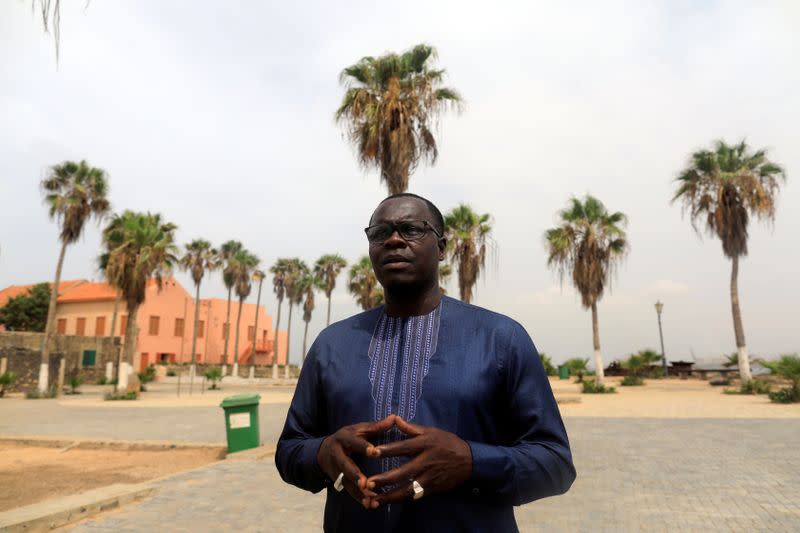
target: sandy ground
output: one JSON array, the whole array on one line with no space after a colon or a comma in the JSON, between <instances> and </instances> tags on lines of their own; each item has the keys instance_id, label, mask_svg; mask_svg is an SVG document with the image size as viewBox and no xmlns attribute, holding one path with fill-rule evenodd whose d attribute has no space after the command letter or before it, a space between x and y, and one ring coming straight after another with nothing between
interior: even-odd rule
<instances>
[{"instance_id":1,"label":"sandy ground","mask_svg":"<svg viewBox=\"0 0 800 533\"><path fill-rule=\"evenodd\" d=\"M621 378L606 378L607 384L617 386L617 394L581 394L579 385L570 380L551 379L551 385L557 398L568 400L559 405L563 417L599 417L663 418L674 419L703 418L766 418L773 419L800 418L800 404L787 405L771 403L766 395L723 395L723 387L713 387L705 381L690 379L649 380L644 386L624 387L618 386Z\"/></svg>"},{"instance_id":2,"label":"sandy ground","mask_svg":"<svg viewBox=\"0 0 800 533\"><path fill-rule=\"evenodd\" d=\"M263 405L272 404L290 404L295 388L272 388L268 389L244 385L226 386L221 389L200 391L196 385L193 392L189 394L188 387L183 389L179 397L176 393L176 387L171 384L149 384L147 392L141 394L139 399L135 401L104 401L103 394L111 390L110 385L105 387L88 385L82 387L83 394L71 396L66 394L58 399L59 404L67 406L84 407L125 408L148 407L174 407L181 406L185 407L218 406L223 399L232 395L245 394L257 394L261 396L259 403Z\"/></svg>"},{"instance_id":3,"label":"sandy ground","mask_svg":"<svg viewBox=\"0 0 800 533\"><path fill-rule=\"evenodd\" d=\"M116 483L137 483L194 468L216 461L220 458L220 449L200 448L157 450L135 450L123 451L75 448L64 451L59 448L42 447L0 442L0 512L52 498L71 494Z\"/></svg>"}]
</instances>

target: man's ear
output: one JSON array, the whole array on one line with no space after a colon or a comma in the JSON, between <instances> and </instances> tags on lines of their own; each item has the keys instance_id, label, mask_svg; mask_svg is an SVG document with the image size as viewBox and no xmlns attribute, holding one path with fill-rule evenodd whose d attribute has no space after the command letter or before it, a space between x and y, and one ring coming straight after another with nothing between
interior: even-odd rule
<instances>
[{"instance_id":1,"label":"man's ear","mask_svg":"<svg viewBox=\"0 0 800 533\"><path fill-rule=\"evenodd\" d=\"M446 242L447 244L446 238L443 237L438 240L439 256L439 261L443 261L446 247Z\"/></svg>"}]
</instances>

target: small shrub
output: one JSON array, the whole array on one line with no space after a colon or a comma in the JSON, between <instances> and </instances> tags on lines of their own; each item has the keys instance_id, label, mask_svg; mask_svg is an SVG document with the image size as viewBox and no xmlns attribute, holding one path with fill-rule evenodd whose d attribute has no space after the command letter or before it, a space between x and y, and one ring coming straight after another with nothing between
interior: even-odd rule
<instances>
[{"instance_id":1,"label":"small shrub","mask_svg":"<svg viewBox=\"0 0 800 533\"><path fill-rule=\"evenodd\" d=\"M611 393L616 393L615 387L607 386L594 380L588 380L582 382L582 393L600 394Z\"/></svg>"},{"instance_id":2,"label":"small shrub","mask_svg":"<svg viewBox=\"0 0 800 533\"><path fill-rule=\"evenodd\" d=\"M55 388L51 387L46 392L41 392L38 388L27 391L25 395L26 399L48 399L56 397L56 392Z\"/></svg>"},{"instance_id":3,"label":"small shrub","mask_svg":"<svg viewBox=\"0 0 800 533\"><path fill-rule=\"evenodd\" d=\"M730 380L726 377L718 377L710 380L709 383L712 386L729 386L730 384Z\"/></svg>"},{"instance_id":4,"label":"small shrub","mask_svg":"<svg viewBox=\"0 0 800 533\"><path fill-rule=\"evenodd\" d=\"M767 394L771 392L771 385L761 380L752 379L749 381L741 385L739 390L740 394L748 394L752 395L761 394Z\"/></svg>"},{"instance_id":5,"label":"small shrub","mask_svg":"<svg viewBox=\"0 0 800 533\"><path fill-rule=\"evenodd\" d=\"M96 382L97 385L106 385L108 384L108 380L106 376L104 375L99 378L98 379Z\"/></svg>"},{"instance_id":6,"label":"small shrub","mask_svg":"<svg viewBox=\"0 0 800 533\"><path fill-rule=\"evenodd\" d=\"M156 373L156 369L152 364L145 369L145 372L137 373L140 383L140 391L145 393L147 383L154 381Z\"/></svg>"},{"instance_id":7,"label":"small shrub","mask_svg":"<svg viewBox=\"0 0 800 533\"><path fill-rule=\"evenodd\" d=\"M107 401L118 401L137 400L140 394L136 391L131 391L126 393L107 393L104 398Z\"/></svg>"},{"instance_id":8,"label":"small shrub","mask_svg":"<svg viewBox=\"0 0 800 533\"><path fill-rule=\"evenodd\" d=\"M632 375L628 375L623 378L620 384L622 386L641 386L645 385L644 379L639 376Z\"/></svg>"},{"instance_id":9,"label":"small shrub","mask_svg":"<svg viewBox=\"0 0 800 533\"><path fill-rule=\"evenodd\" d=\"M8 371L0 375L0 398L4 396L6 388L13 384L16 379L16 375L12 372Z\"/></svg>"},{"instance_id":10,"label":"small shrub","mask_svg":"<svg viewBox=\"0 0 800 533\"><path fill-rule=\"evenodd\" d=\"M222 380L222 376L221 369L217 367L212 367L206 371L205 376L210 382L211 380L212 385L209 389L217 389L217 382Z\"/></svg>"},{"instance_id":11,"label":"small shrub","mask_svg":"<svg viewBox=\"0 0 800 533\"><path fill-rule=\"evenodd\" d=\"M71 376L69 381L70 389L68 393L73 395L81 393L78 389L82 383L77 375Z\"/></svg>"},{"instance_id":12,"label":"small shrub","mask_svg":"<svg viewBox=\"0 0 800 533\"><path fill-rule=\"evenodd\" d=\"M547 376L557 376L558 372L557 368L552 364L551 358L544 353L539 353L540 360L544 368L545 372Z\"/></svg>"},{"instance_id":13,"label":"small shrub","mask_svg":"<svg viewBox=\"0 0 800 533\"><path fill-rule=\"evenodd\" d=\"M176 376L176 372L171 368L170 367L167 371L166 376L172 377Z\"/></svg>"},{"instance_id":14,"label":"small shrub","mask_svg":"<svg viewBox=\"0 0 800 533\"><path fill-rule=\"evenodd\" d=\"M569 374L577 377L576 383L582 383L584 376L589 374L587 371L587 366L589 361L588 358L573 358L568 360L564 364L569 368Z\"/></svg>"},{"instance_id":15,"label":"small shrub","mask_svg":"<svg viewBox=\"0 0 800 533\"><path fill-rule=\"evenodd\" d=\"M784 388L774 392L770 392L768 395L769 399L774 403L782 403L784 404L800 402L800 388L796 387L791 387L787 388Z\"/></svg>"},{"instance_id":16,"label":"small shrub","mask_svg":"<svg viewBox=\"0 0 800 533\"><path fill-rule=\"evenodd\" d=\"M114 378L108 382L108 384L113 385L117 385L118 381L118 378L114 377L116 378Z\"/></svg>"}]
</instances>

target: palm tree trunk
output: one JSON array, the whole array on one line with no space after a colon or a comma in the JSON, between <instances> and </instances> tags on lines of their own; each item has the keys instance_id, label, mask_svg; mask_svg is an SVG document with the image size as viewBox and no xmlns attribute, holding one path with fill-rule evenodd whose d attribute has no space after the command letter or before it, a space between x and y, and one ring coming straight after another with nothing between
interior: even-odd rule
<instances>
[{"instance_id":1,"label":"palm tree trunk","mask_svg":"<svg viewBox=\"0 0 800 533\"><path fill-rule=\"evenodd\" d=\"M239 344L239 332L242 309L243 302L243 298L239 297L239 306L237 316L237 324L235 336L234 351L233 357L234 359L233 371L232 375L238 378L238 366Z\"/></svg>"},{"instance_id":2,"label":"palm tree trunk","mask_svg":"<svg viewBox=\"0 0 800 533\"><path fill-rule=\"evenodd\" d=\"M132 365L137 344L138 334L137 318L139 305L128 309L128 317L124 342L123 355L122 360L119 365L118 384L118 390L125 394L128 383L128 377L133 368Z\"/></svg>"},{"instance_id":3,"label":"palm tree trunk","mask_svg":"<svg viewBox=\"0 0 800 533\"><path fill-rule=\"evenodd\" d=\"M740 376L742 383L746 383L752 379L749 358L744 334L738 295L738 267L739 259L737 255L732 258L732 268L730 289L731 295L731 300L735 337L738 354L738 363Z\"/></svg>"},{"instance_id":4,"label":"palm tree trunk","mask_svg":"<svg viewBox=\"0 0 800 533\"><path fill-rule=\"evenodd\" d=\"M196 366L196 349L199 321L199 313L200 309L199 305L200 285L199 282L196 286L195 308L192 343L191 357L190 376L194 377Z\"/></svg>"},{"instance_id":5,"label":"palm tree trunk","mask_svg":"<svg viewBox=\"0 0 800 533\"><path fill-rule=\"evenodd\" d=\"M290 371L289 358L290 360L291 328L292 317L293 303L290 297L289 308L289 312L287 330L287 353L284 378L289 380L290 376Z\"/></svg>"},{"instance_id":6,"label":"palm tree trunk","mask_svg":"<svg viewBox=\"0 0 800 533\"><path fill-rule=\"evenodd\" d=\"M331 296L329 293L327 296L328 300L327 311L327 319L326 326L330 325L331 305Z\"/></svg>"},{"instance_id":7,"label":"palm tree trunk","mask_svg":"<svg viewBox=\"0 0 800 533\"><path fill-rule=\"evenodd\" d=\"M111 342L110 342L112 353L107 359L106 368L106 375L109 381L113 378L113 365L112 358L114 353L118 354L118 350L114 342L117 318L118 314L119 306L121 299L121 292L115 288L116 296L112 316L111 327L110 332L108 337ZM111 368L107 367L110 363ZM119 365L119 361L117 361L117 366Z\"/></svg>"},{"instance_id":8,"label":"palm tree trunk","mask_svg":"<svg viewBox=\"0 0 800 533\"><path fill-rule=\"evenodd\" d=\"M305 321L304 335L303 340L303 350L301 356L301 368L302 366L302 362L304 362L305 356L307 352L307 338L309 323L311 321Z\"/></svg>"},{"instance_id":9,"label":"palm tree trunk","mask_svg":"<svg viewBox=\"0 0 800 533\"><path fill-rule=\"evenodd\" d=\"M604 370L600 345L599 326L596 301L591 305L592 315L593 337L594 356L596 377L597 383L602 383L604 378Z\"/></svg>"},{"instance_id":10,"label":"palm tree trunk","mask_svg":"<svg viewBox=\"0 0 800 533\"><path fill-rule=\"evenodd\" d=\"M227 373L228 351L229 340L230 330L230 319L231 305L232 287L228 288L227 311L225 326L225 330L223 356L222 374L224 377Z\"/></svg>"},{"instance_id":11,"label":"palm tree trunk","mask_svg":"<svg viewBox=\"0 0 800 533\"><path fill-rule=\"evenodd\" d=\"M41 350L41 362L39 374L38 388L40 392L46 392L49 384L49 359L53 337L55 333L56 311L56 307L61 275L67 244L63 241L58 260L54 282L51 291L45 332Z\"/></svg>"},{"instance_id":12,"label":"palm tree trunk","mask_svg":"<svg viewBox=\"0 0 800 533\"><path fill-rule=\"evenodd\" d=\"M278 309L275 328L274 332L273 353L273 358L272 379L278 379L278 350L279 328L281 317L282 298L278 300Z\"/></svg>"},{"instance_id":13,"label":"palm tree trunk","mask_svg":"<svg viewBox=\"0 0 800 533\"><path fill-rule=\"evenodd\" d=\"M254 367L256 362L256 350L258 334L258 319L260 302L263 279L259 279L259 283L257 297L257 302L255 314L253 339L251 352L252 354L252 360L251 367Z\"/></svg>"}]
</instances>

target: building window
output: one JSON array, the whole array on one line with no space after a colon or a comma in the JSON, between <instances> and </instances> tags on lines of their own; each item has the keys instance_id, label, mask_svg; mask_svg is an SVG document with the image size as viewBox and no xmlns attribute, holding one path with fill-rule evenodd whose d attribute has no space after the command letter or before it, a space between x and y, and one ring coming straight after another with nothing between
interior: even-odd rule
<instances>
[{"instance_id":1,"label":"building window","mask_svg":"<svg viewBox=\"0 0 800 533\"><path fill-rule=\"evenodd\" d=\"M203 359L202 360L203 356L202 353L197 353L196 356L196 361L197 363L201 363Z\"/></svg>"},{"instance_id":2,"label":"building window","mask_svg":"<svg viewBox=\"0 0 800 533\"><path fill-rule=\"evenodd\" d=\"M96 318L95 332L95 336L101 337L105 335L105 317L101 316Z\"/></svg>"},{"instance_id":3,"label":"building window","mask_svg":"<svg viewBox=\"0 0 800 533\"><path fill-rule=\"evenodd\" d=\"M91 367L95 366L96 360L96 350L83 350L82 365L84 367Z\"/></svg>"},{"instance_id":4,"label":"building window","mask_svg":"<svg viewBox=\"0 0 800 533\"><path fill-rule=\"evenodd\" d=\"M159 328L160 316L150 316L149 321L149 335L153 336L157 336L159 333Z\"/></svg>"},{"instance_id":5,"label":"building window","mask_svg":"<svg viewBox=\"0 0 800 533\"><path fill-rule=\"evenodd\" d=\"M264 329L263 332L262 341L265 346L268 340L268 330Z\"/></svg>"},{"instance_id":6,"label":"building window","mask_svg":"<svg viewBox=\"0 0 800 533\"><path fill-rule=\"evenodd\" d=\"M202 339L206 331L206 325L205 321L201 320L197 320L197 337L198 339Z\"/></svg>"},{"instance_id":7,"label":"building window","mask_svg":"<svg viewBox=\"0 0 800 533\"><path fill-rule=\"evenodd\" d=\"M254 326L248 326L247 335L247 337L248 341L252 341L254 333Z\"/></svg>"},{"instance_id":8,"label":"building window","mask_svg":"<svg viewBox=\"0 0 800 533\"><path fill-rule=\"evenodd\" d=\"M174 335L176 337L183 337L184 333L184 319L182 318L176 318L175 320Z\"/></svg>"},{"instance_id":9,"label":"building window","mask_svg":"<svg viewBox=\"0 0 800 533\"><path fill-rule=\"evenodd\" d=\"M65 318L59 318L57 321L57 333L60 335L65 335L66 333L67 319Z\"/></svg>"},{"instance_id":10,"label":"building window","mask_svg":"<svg viewBox=\"0 0 800 533\"><path fill-rule=\"evenodd\" d=\"M80 317L77 319L76 326L76 335L81 336L85 335L86 318L84 317Z\"/></svg>"},{"instance_id":11,"label":"building window","mask_svg":"<svg viewBox=\"0 0 800 533\"><path fill-rule=\"evenodd\" d=\"M127 329L128 315L122 315L120 318L120 335L123 336L126 334Z\"/></svg>"},{"instance_id":12,"label":"building window","mask_svg":"<svg viewBox=\"0 0 800 533\"><path fill-rule=\"evenodd\" d=\"M222 340L225 340L227 337L228 339L228 332L230 323L228 322L227 322L223 324L222 333Z\"/></svg>"}]
</instances>

